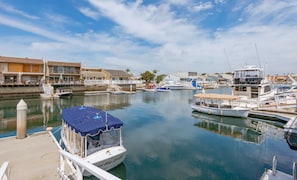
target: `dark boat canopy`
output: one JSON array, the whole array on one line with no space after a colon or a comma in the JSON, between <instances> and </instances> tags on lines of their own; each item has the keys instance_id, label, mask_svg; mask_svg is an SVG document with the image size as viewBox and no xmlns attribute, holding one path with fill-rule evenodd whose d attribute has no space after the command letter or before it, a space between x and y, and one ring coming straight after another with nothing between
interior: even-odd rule
<instances>
[{"instance_id":1,"label":"dark boat canopy","mask_svg":"<svg viewBox=\"0 0 297 180\"><path fill-rule=\"evenodd\" d=\"M89 135L93 135L98 134L99 130L100 131L110 130L112 128L117 129L123 126L123 122L119 119L111 115L106 112L92 107L82 106L75 106L77 107L72 107L64 109L62 113L62 121L68 125L72 129L77 133L79 133L83 136Z\"/></svg>"}]
</instances>

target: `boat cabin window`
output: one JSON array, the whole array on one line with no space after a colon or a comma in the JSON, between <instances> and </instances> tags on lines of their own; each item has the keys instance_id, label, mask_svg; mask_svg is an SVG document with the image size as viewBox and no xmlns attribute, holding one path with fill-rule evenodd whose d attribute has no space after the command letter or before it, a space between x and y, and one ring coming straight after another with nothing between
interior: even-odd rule
<instances>
[{"instance_id":1,"label":"boat cabin window","mask_svg":"<svg viewBox=\"0 0 297 180\"><path fill-rule=\"evenodd\" d=\"M114 129L107 131L103 132L101 131L97 134L93 136L87 136L87 151L88 155L89 155L95 152L104 148L106 148L114 146L119 146L120 144L120 129Z\"/></svg>"},{"instance_id":2,"label":"boat cabin window","mask_svg":"<svg viewBox=\"0 0 297 180\"><path fill-rule=\"evenodd\" d=\"M264 93L271 91L271 87L269 86L265 86L264 89Z\"/></svg>"}]
</instances>

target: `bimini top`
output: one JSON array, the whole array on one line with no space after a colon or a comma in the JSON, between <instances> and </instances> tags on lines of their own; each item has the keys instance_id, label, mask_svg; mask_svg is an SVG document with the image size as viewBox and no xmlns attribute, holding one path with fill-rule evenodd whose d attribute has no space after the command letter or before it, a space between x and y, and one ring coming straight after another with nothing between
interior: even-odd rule
<instances>
[{"instance_id":1,"label":"bimini top","mask_svg":"<svg viewBox=\"0 0 297 180\"><path fill-rule=\"evenodd\" d=\"M64 109L62 113L62 118L63 122L67 124L72 129L74 129L76 133L80 133L83 136L90 135L94 135L98 133L100 131L110 130L112 128L116 129L121 127L122 125L123 127L123 122L119 119L111 115L106 112L92 107L80 106L75 106L77 107L72 107Z\"/></svg>"}]
</instances>

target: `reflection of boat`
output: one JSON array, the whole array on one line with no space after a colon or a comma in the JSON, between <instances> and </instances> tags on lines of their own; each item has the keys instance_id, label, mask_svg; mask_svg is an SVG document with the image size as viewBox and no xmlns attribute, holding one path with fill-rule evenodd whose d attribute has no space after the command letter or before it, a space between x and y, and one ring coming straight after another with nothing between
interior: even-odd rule
<instances>
[{"instance_id":1,"label":"reflection of boat","mask_svg":"<svg viewBox=\"0 0 297 180\"><path fill-rule=\"evenodd\" d=\"M248 108L245 108L237 106L239 98L241 97L231 95L221 94L207 94L201 93L203 94L195 94L194 97L194 102L192 106L192 109L197 111L200 112L208 114L224 116L238 117L242 117L244 118L248 116L249 110Z\"/></svg>"},{"instance_id":2,"label":"reflection of boat","mask_svg":"<svg viewBox=\"0 0 297 180\"><path fill-rule=\"evenodd\" d=\"M297 150L297 116L292 118L284 125L284 136L288 144L291 149Z\"/></svg>"},{"instance_id":3,"label":"reflection of boat","mask_svg":"<svg viewBox=\"0 0 297 180\"><path fill-rule=\"evenodd\" d=\"M80 106L75 107L67 108L63 110L62 115L62 122L61 139L67 151L73 154L77 155L81 157L85 160L105 170L111 169L122 163L126 155L126 150L122 143L121 129L123 125L122 121L106 112L100 110L92 107ZM88 176L88 172L84 172L84 175Z\"/></svg>"},{"instance_id":4,"label":"reflection of boat","mask_svg":"<svg viewBox=\"0 0 297 180\"><path fill-rule=\"evenodd\" d=\"M238 118L230 117L225 117L212 115L208 115L203 113L199 113L194 111L191 115L196 118L195 121L194 125L196 126L221 135L228 136L248 142L252 142L257 144L261 144L264 140L264 136L261 132L257 130L257 125L258 127L257 121L249 120L251 119L246 119L238 120Z\"/></svg>"}]
</instances>

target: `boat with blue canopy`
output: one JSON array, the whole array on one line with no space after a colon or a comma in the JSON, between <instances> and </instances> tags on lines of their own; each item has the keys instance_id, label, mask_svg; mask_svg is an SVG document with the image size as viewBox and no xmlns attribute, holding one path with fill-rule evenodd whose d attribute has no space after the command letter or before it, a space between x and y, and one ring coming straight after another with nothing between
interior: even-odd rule
<instances>
[{"instance_id":1,"label":"boat with blue canopy","mask_svg":"<svg viewBox=\"0 0 297 180\"><path fill-rule=\"evenodd\" d=\"M122 132L123 122L119 119L113 116L105 111L100 110L93 107L81 106L76 106L74 107L67 108L62 111L62 118L61 141L67 151L82 158L87 161L105 170L109 170L113 168L122 163L125 158L126 154L126 149L123 145L122 136ZM88 172L84 172L85 177L89 175Z\"/></svg>"}]
</instances>

